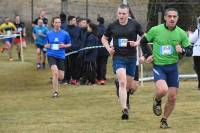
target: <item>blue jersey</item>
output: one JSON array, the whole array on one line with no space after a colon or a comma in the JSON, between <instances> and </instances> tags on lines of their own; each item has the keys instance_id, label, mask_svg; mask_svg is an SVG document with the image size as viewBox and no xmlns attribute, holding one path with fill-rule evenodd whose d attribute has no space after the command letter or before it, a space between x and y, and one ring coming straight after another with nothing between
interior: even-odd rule
<instances>
[{"instance_id":1,"label":"blue jersey","mask_svg":"<svg viewBox=\"0 0 200 133\"><path fill-rule=\"evenodd\" d=\"M55 57L61 59L65 59L65 48L59 48L59 44L71 44L71 39L68 33L63 30L61 30L58 32L57 32L53 30L51 32L50 30L47 34L47 43L50 44L50 48L47 49L47 56Z\"/></svg>"},{"instance_id":2,"label":"blue jersey","mask_svg":"<svg viewBox=\"0 0 200 133\"><path fill-rule=\"evenodd\" d=\"M36 39L34 43L38 45L44 46L46 43L46 37L45 37L39 34L42 34L46 36L48 30L47 27L43 26L36 26L38 25L34 26L33 32L36 36Z\"/></svg>"}]
</instances>

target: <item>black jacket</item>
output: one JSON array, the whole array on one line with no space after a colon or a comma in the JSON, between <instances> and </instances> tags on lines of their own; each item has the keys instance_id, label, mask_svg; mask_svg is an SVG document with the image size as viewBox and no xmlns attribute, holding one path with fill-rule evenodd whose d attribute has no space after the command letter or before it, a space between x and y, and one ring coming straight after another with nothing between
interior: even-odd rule
<instances>
[{"instance_id":1,"label":"black jacket","mask_svg":"<svg viewBox=\"0 0 200 133\"><path fill-rule=\"evenodd\" d=\"M86 61L95 62L96 61L97 53L97 49L95 48L93 49L91 49L85 50L84 55L84 60ZM97 46L98 44L98 39L93 33L89 32L88 32L85 46L88 47Z\"/></svg>"}]
</instances>

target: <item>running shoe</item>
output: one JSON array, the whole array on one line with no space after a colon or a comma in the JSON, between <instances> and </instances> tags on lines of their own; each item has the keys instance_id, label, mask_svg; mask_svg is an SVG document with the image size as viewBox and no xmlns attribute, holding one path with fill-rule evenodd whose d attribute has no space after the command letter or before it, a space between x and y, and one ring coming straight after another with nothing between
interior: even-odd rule
<instances>
[{"instance_id":1,"label":"running shoe","mask_svg":"<svg viewBox=\"0 0 200 133\"><path fill-rule=\"evenodd\" d=\"M96 84L100 85L100 81L102 80L96 80Z\"/></svg>"},{"instance_id":2,"label":"running shoe","mask_svg":"<svg viewBox=\"0 0 200 133\"><path fill-rule=\"evenodd\" d=\"M13 58L11 57L10 56L9 61L13 61Z\"/></svg>"},{"instance_id":3,"label":"running shoe","mask_svg":"<svg viewBox=\"0 0 200 133\"><path fill-rule=\"evenodd\" d=\"M121 119L124 120L128 120L129 118L128 109L124 109L123 108L122 113Z\"/></svg>"},{"instance_id":4,"label":"running shoe","mask_svg":"<svg viewBox=\"0 0 200 133\"><path fill-rule=\"evenodd\" d=\"M153 111L156 116L160 116L162 114L161 101L160 99L160 101L156 100L155 96L153 99Z\"/></svg>"},{"instance_id":5,"label":"running shoe","mask_svg":"<svg viewBox=\"0 0 200 133\"><path fill-rule=\"evenodd\" d=\"M104 80L100 80L100 85L105 85L106 83L106 81Z\"/></svg>"},{"instance_id":6,"label":"running shoe","mask_svg":"<svg viewBox=\"0 0 200 133\"><path fill-rule=\"evenodd\" d=\"M133 95L134 94L134 90L130 89L128 91L130 95Z\"/></svg>"},{"instance_id":7,"label":"running shoe","mask_svg":"<svg viewBox=\"0 0 200 133\"><path fill-rule=\"evenodd\" d=\"M78 84L77 80L72 80L69 82L73 85L77 85Z\"/></svg>"},{"instance_id":8,"label":"running shoe","mask_svg":"<svg viewBox=\"0 0 200 133\"><path fill-rule=\"evenodd\" d=\"M45 69L46 68L46 64L44 63L42 63L42 68Z\"/></svg>"},{"instance_id":9,"label":"running shoe","mask_svg":"<svg viewBox=\"0 0 200 133\"><path fill-rule=\"evenodd\" d=\"M42 66L38 63L36 67L38 69L42 68L40 67Z\"/></svg>"},{"instance_id":10,"label":"running shoe","mask_svg":"<svg viewBox=\"0 0 200 133\"><path fill-rule=\"evenodd\" d=\"M164 118L162 118L160 122L160 128L164 129L169 128L168 125L167 120Z\"/></svg>"},{"instance_id":11,"label":"running shoe","mask_svg":"<svg viewBox=\"0 0 200 133\"><path fill-rule=\"evenodd\" d=\"M55 98L59 96L58 92L55 91L52 95L53 98Z\"/></svg>"}]
</instances>

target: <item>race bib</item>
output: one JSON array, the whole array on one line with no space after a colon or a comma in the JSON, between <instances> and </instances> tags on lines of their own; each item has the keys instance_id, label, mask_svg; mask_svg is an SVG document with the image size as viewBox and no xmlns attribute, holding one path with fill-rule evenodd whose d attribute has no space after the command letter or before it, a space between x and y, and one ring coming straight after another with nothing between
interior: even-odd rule
<instances>
[{"instance_id":1,"label":"race bib","mask_svg":"<svg viewBox=\"0 0 200 133\"><path fill-rule=\"evenodd\" d=\"M6 32L7 35L11 35L13 33L9 30L7 31Z\"/></svg>"},{"instance_id":2,"label":"race bib","mask_svg":"<svg viewBox=\"0 0 200 133\"><path fill-rule=\"evenodd\" d=\"M163 55L172 55L173 51L173 47L171 45L167 45L165 46L161 46L160 49L160 54Z\"/></svg>"},{"instance_id":3,"label":"race bib","mask_svg":"<svg viewBox=\"0 0 200 133\"><path fill-rule=\"evenodd\" d=\"M127 47L128 39L118 39L118 46L121 47Z\"/></svg>"},{"instance_id":4,"label":"race bib","mask_svg":"<svg viewBox=\"0 0 200 133\"><path fill-rule=\"evenodd\" d=\"M17 30L17 32L22 32L22 28L20 27L18 27Z\"/></svg>"},{"instance_id":5,"label":"race bib","mask_svg":"<svg viewBox=\"0 0 200 133\"><path fill-rule=\"evenodd\" d=\"M54 50L59 50L59 44L51 44L51 49Z\"/></svg>"},{"instance_id":6,"label":"race bib","mask_svg":"<svg viewBox=\"0 0 200 133\"><path fill-rule=\"evenodd\" d=\"M42 34L42 30L38 30L38 34Z\"/></svg>"}]
</instances>

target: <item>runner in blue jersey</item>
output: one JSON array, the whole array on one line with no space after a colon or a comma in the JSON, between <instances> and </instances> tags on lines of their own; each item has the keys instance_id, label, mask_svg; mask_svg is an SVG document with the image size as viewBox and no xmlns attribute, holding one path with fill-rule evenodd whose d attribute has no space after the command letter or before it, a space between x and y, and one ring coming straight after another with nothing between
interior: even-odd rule
<instances>
[{"instance_id":1,"label":"runner in blue jersey","mask_svg":"<svg viewBox=\"0 0 200 133\"><path fill-rule=\"evenodd\" d=\"M32 33L34 41L35 44L37 49L36 48L37 58L37 69L40 69L41 67L41 53L43 53L43 56L42 67L45 68L46 58L46 49L45 51L44 46L46 43L46 35L48 30L46 26L44 26L43 21L42 19L38 19L38 25L35 25L33 29L33 33Z\"/></svg>"},{"instance_id":2,"label":"runner in blue jersey","mask_svg":"<svg viewBox=\"0 0 200 133\"><path fill-rule=\"evenodd\" d=\"M61 29L61 21L59 17L54 17L52 21L52 24L54 29L51 31L47 33L47 43L45 46L47 49L47 54L48 60L52 73L53 79L52 77L53 91L53 97L58 97L59 93L58 92L58 81L59 81L63 80L64 76L64 65L65 53L65 49L71 47L71 40L69 34Z\"/></svg>"}]
</instances>

